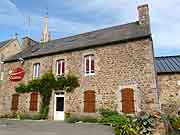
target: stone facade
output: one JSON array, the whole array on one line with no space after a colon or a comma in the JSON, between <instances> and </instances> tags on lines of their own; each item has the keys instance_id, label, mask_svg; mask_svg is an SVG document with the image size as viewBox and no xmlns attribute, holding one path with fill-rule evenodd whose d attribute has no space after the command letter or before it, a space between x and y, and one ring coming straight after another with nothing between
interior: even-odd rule
<instances>
[{"instance_id":1,"label":"stone facade","mask_svg":"<svg viewBox=\"0 0 180 135\"><path fill-rule=\"evenodd\" d=\"M158 86L160 91L160 95L161 109L163 112L170 113L176 113L180 112L180 74L178 73L168 73L164 74L158 74Z\"/></svg>"},{"instance_id":2,"label":"stone facade","mask_svg":"<svg viewBox=\"0 0 180 135\"><path fill-rule=\"evenodd\" d=\"M5 77L1 90L0 99L1 99L0 103L2 106L0 112L3 113L11 112L11 100L12 96L15 92L15 86L19 83L24 82L26 83L30 80L32 80L32 72L34 63L40 63L41 67L40 72L41 75L51 69L55 74L56 68L56 60L65 59L65 74L72 73L76 75L79 79L80 83L80 87L76 89L73 93L65 93L65 112L83 113L84 105L84 92L88 90L92 90L96 92L96 109L103 108L110 108L121 112L121 98L120 91L124 88L132 88L135 92L135 109L136 113L142 111L150 112L159 110L159 104L157 95L156 76L154 65L154 60L152 43L151 38L146 38L128 42L92 48L84 50L80 50L64 53L36 58L28 59L24 61L24 65L18 62L5 63ZM95 75L89 76L85 76L84 71L84 56L89 54L94 54L95 58ZM17 67L23 67L26 73L24 79L20 82L16 83L9 80L8 75L9 71ZM19 111L25 112L29 112L29 94L24 94L26 95L19 99ZM53 94L50 106L49 117L51 119L53 119L54 106Z\"/></svg>"},{"instance_id":3,"label":"stone facade","mask_svg":"<svg viewBox=\"0 0 180 135\"><path fill-rule=\"evenodd\" d=\"M21 51L23 50L21 48L19 42L17 39L13 39L11 40L7 43L7 44L0 48L0 60L1 62L7 58L16 54ZM2 80L3 78L3 69L4 71L3 67L3 63L0 63L0 75ZM1 84L1 80L0 82Z\"/></svg>"},{"instance_id":4,"label":"stone facade","mask_svg":"<svg viewBox=\"0 0 180 135\"><path fill-rule=\"evenodd\" d=\"M17 39L12 39L12 41L10 41L6 44L8 45L5 45L1 48L0 49L1 56L0 57L3 61L4 59L16 54L21 51L23 50L21 48L19 42Z\"/></svg>"},{"instance_id":5,"label":"stone facade","mask_svg":"<svg viewBox=\"0 0 180 135\"><path fill-rule=\"evenodd\" d=\"M56 71L56 60L65 59L65 75L72 73L78 77L80 85L73 93L65 93L64 111L76 114L81 114L85 115L90 113L84 113L84 93L90 90L95 92L95 109L106 108L122 112L122 90L128 88L133 89L133 99L135 114L141 111L150 112L160 111L158 92L156 81L156 75L154 61L153 45L150 32L149 10L147 5L138 6L139 16L139 21L134 23L121 26L118 32L112 28L108 29L111 31L101 30L101 32L94 33L96 39L94 40L90 37L94 34L84 34L84 36L78 35L79 42L73 41L70 37L70 42L74 44L67 47L79 46L79 48L73 49L65 52L40 55L35 56L31 49L32 48L40 49L39 53L44 49L48 51L48 48L55 49L60 47L62 50L67 48L62 44L56 43L58 46L53 46L55 42L52 41L47 48L36 48L36 43L29 41L29 37L23 40L27 47L31 43L29 49L29 54L36 57L24 57L23 61L19 61L17 60L5 63L4 72L4 79L1 86L0 93L0 114L11 112L12 96L15 92L15 87L20 83L26 83L32 79L33 71L33 65L36 63L40 63L40 75L42 75L51 69L55 75ZM18 106L18 111L25 113L33 113L29 111L30 101L30 93L20 95ZM89 76L85 75L85 66L84 57L92 54L94 55L95 65L95 74ZM25 75L22 81L16 82L9 81L9 72L18 67L25 69ZM50 104L49 119L54 119L54 113L55 93L53 92ZM89 46L82 48L82 43L86 44L86 41ZM65 43L65 39L59 41ZM107 40L105 45L103 40ZM94 43L90 46L89 42ZM38 105L40 104L40 96L39 99ZM112 41L108 39L112 37ZM21 54L26 54L26 51ZM120 40L122 35L123 39ZM113 37L118 37L117 39ZM104 45L97 45L102 44Z\"/></svg>"}]
</instances>

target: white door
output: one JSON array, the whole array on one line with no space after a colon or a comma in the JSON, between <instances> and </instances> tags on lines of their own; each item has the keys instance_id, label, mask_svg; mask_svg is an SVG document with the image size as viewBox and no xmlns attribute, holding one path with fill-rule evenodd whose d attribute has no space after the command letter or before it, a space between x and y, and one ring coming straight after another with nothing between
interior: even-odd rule
<instances>
[{"instance_id":1,"label":"white door","mask_svg":"<svg viewBox=\"0 0 180 135\"><path fill-rule=\"evenodd\" d=\"M54 102L55 100L54 105L54 120L64 120L64 92L59 92L61 93L55 94L55 97Z\"/></svg>"}]
</instances>

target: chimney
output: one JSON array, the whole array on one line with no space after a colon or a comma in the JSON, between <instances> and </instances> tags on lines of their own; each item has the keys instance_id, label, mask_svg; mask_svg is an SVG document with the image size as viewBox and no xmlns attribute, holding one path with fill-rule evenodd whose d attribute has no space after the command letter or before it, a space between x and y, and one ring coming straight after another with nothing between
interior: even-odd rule
<instances>
[{"instance_id":1,"label":"chimney","mask_svg":"<svg viewBox=\"0 0 180 135\"><path fill-rule=\"evenodd\" d=\"M146 4L138 6L139 19L139 23L141 26L150 28L150 22L149 9L148 4Z\"/></svg>"},{"instance_id":2,"label":"chimney","mask_svg":"<svg viewBox=\"0 0 180 135\"><path fill-rule=\"evenodd\" d=\"M24 37L23 39L22 37L22 43L23 47L22 45L23 50L27 48L29 48L34 46L39 42L37 42L32 39L28 37Z\"/></svg>"}]
</instances>

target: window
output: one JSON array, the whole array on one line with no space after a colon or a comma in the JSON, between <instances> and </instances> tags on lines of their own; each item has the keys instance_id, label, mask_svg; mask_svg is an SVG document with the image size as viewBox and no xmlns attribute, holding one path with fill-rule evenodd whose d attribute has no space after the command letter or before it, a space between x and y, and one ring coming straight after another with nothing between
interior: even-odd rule
<instances>
[{"instance_id":1,"label":"window","mask_svg":"<svg viewBox=\"0 0 180 135\"><path fill-rule=\"evenodd\" d=\"M40 77L40 63L37 63L33 65L33 79L36 79Z\"/></svg>"},{"instance_id":2,"label":"window","mask_svg":"<svg viewBox=\"0 0 180 135\"><path fill-rule=\"evenodd\" d=\"M18 109L19 95L18 94L14 94L13 96L12 94L12 105L11 110L15 112L18 110Z\"/></svg>"},{"instance_id":3,"label":"window","mask_svg":"<svg viewBox=\"0 0 180 135\"><path fill-rule=\"evenodd\" d=\"M84 65L85 69L85 75L94 75L95 71L94 69L95 65L94 67L95 64L94 59L94 55L88 55L84 57L85 63L85 67Z\"/></svg>"},{"instance_id":4,"label":"window","mask_svg":"<svg viewBox=\"0 0 180 135\"><path fill-rule=\"evenodd\" d=\"M3 80L4 76L4 72L1 72L0 80Z\"/></svg>"},{"instance_id":5,"label":"window","mask_svg":"<svg viewBox=\"0 0 180 135\"><path fill-rule=\"evenodd\" d=\"M95 92L93 91L86 91L84 94L84 112L93 113L95 112Z\"/></svg>"},{"instance_id":6,"label":"window","mask_svg":"<svg viewBox=\"0 0 180 135\"><path fill-rule=\"evenodd\" d=\"M30 111L37 111L38 97L38 93L31 93L30 102Z\"/></svg>"},{"instance_id":7,"label":"window","mask_svg":"<svg viewBox=\"0 0 180 135\"><path fill-rule=\"evenodd\" d=\"M125 89L123 89L122 92L122 112L125 113L134 113L135 112L135 108L134 105L135 107L134 102L134 93L133 89L127 88Z\"/></svg>"},{"instance_id":8,"label":"window","mask_svg":"<svg viewBox=\"0 0 180 135\"><path fill-rule=\"evenodd\" d=\"M62 60L57 60L56 65L56 75L63 75L65 72L65 62L62 58Z\"/></svg>"},{"instance_id":9,"label":"window","mask_svg":"<svg viewBox=\"0 0 180 135\"><path fill-rule=\"evenodd\" d=\"M5 54L1 54L0 57L0 68L1 66L0 73L0 80L3 80L4 76L4 62L3 61L5 56L3 55Z\"/></svg>"}]
</instances>

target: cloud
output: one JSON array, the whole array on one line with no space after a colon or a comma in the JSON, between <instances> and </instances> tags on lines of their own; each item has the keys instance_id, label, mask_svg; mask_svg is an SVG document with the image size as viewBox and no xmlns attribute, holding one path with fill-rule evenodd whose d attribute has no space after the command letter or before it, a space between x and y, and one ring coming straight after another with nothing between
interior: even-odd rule
<instances>
[{"instance_id":1,"label":"cloud","mask_svg":"<svg viewBox=\"0 0 180 135\"><path fill-rule=\"evenodd\" d=\"M42 29L43 29L44 17L37 14L31 13L30 12L28 13L22 12L14 3L9 0L2 0L0 6L0 25L4 25L7 27L13 27L22 29L21 33L20 34L24 36L24 35L28 33L28 27L30 27L31 35L33 37L37 40L39 40L41 35ZM78 33L90 31L102 27L95 24L91 24L75 21L69 20L59 17L50 17L49 20L49 30L53 33L61 33L61 36L77 34ZM36 33L39 33L39 36L37 37L38 34ZM30 18L30 19L27 18L31 17ZM11 32L14 33L16 32Z\"/></svg>"},{"instance_id":2,"label":"cloud","mask_svg":"<svg viewBox=\"0 0 180 135\"><path fill-rule=\"evenodd\" d=\"M50 30L53 34L54 38L71 35L102 28L134 21L137 20L137 6L146 3L150 3L151 24L154 42L155 49L158 50L158 55L163 55L165 51L161 51L167 49L165 50L175 49L180 51L179 44L180 46L180 39L179 41L180 31L177 29L180 28L180 16L177 14L180 13L180 1L176 0L172 1L168 0L165 2L161 0L135 0L131 1L123 0L72 0L65 1L55 0L44 0L41 6L41 8L46 5L48 5L50 12L50 20L49 24ZM20 31L24 35L27 28L27 16L31 16L31 36L37 40L41 39L40 38L43 25L43 18L42 13L40 13L34 8L38 9L40 5L36 4L38 0L24 1L20 1L21 6L18 5L17 0L12 1L10 0L0 0L0 26L6 26L8 31L10 31L9 27L14 27L22 30Z\"/></svg>"},{"instance_id":3,"label":"cloud","mask_svg":"<svg viewBox=\"0 0 180 135\"><path fill-rule=\"evenodd\" d=\"M171 0L165 2L154 0L152 0L151 4L152 6L151 12L152 28L154 40L155 44L154 42L155 49L159 49L160 52L156 53L159 54L164 55L163 52L161 54L161 50L171 50L175 49L179 50L179 55L180 53L180 47L179 49L180 42L179 38L180 34L180 32L178 29L180 26L180 17L178 14L180 11L179 4L180 6L180 1L176 0L172 2ZM164 51L165 53L169 51Z\"/></svg>"},{"instance_id":4,"label":"cloud","mask_svg":"<svg viewBox=\"0 0 180 135\"><path fill-rule=\"evenodd\" d=\"M0 24L3 24L10 25L18 26L22 23L20 23L22 16L14 3L13 3L9 0L1 0L0 5Z\"/></svg>"}]
</instances>

